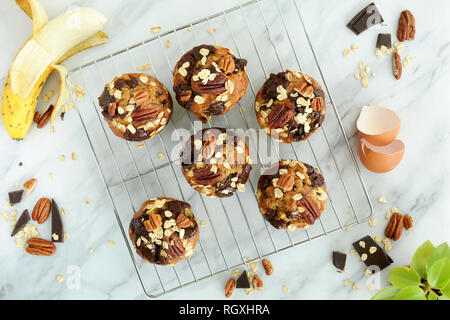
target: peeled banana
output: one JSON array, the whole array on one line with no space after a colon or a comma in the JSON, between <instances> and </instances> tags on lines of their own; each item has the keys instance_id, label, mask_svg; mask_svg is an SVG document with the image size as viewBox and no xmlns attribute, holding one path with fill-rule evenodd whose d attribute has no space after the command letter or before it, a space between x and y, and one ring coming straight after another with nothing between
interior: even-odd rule
<instances>
[{"instance_id":1,"label":"peeled banana","mask_svg":"<svg viewBox=\"0 0 450 320\"><path fill-rule=\"evenodd\" d=\"M2 95L1 108L2 120L7 131L13 139L23 139L30 128L41 90L47 79L54 69L59 73L60 81L60 90L51 119L53 122L68 96L68 89L65 83L67 70L57 63L82 50L108 41L107 36L100 30L106 22L105 16L96 10L88 8L76 8L66 12L49 21L42 5L36 0L16 0L17 4L33 19L33 32L31 36L18 52L11 66L6 79Z\"/></svg>"}]
</instances>

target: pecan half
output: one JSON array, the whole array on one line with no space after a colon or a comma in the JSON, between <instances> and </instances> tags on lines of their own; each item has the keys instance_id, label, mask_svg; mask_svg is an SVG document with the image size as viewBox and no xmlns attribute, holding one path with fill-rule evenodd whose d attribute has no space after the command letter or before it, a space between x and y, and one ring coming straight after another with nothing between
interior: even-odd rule
<instances>
[{"instance_id":1,"label":"pecan half","mask_svg":"<svg viewBox=\"0 0 450 320\"><path fill-rule=\"evenodd\" d=\"M190 100L192 93L192 91L190 90L186 91L183 91L179 93L180 100L184 102L188 102Z\"/></svg>"},{"instance_id":2,"label":"pecan half","mask_svg":"<svg viewBox=\"0 0 450 320\"><path fill-rule=\"evenodd\" d=\"M51 209L51 203L49 199L47 198L42 198L37 201L37 202L32 212L32 221L37 221L39 225L40 224L44 223L47 219L50 213Z\"/></svg>"},{"instance_id":3,"label":"pecan half","mask_svg":"<svg viewBox=\"0 0 450 320\"><path fill-rule=\"evenodd\" d=\"M144 221L143 224L147 231L153 231L157 229L162 226L162 219L161 215L155 213L151 213L150 215L149 213L149 219Z\"/></svg>"},{"instance_id":4,"label":"pecan half","mask_svg":"<svg viewBox=\"0 0 450 320\"><path fill-rule=\"evenodd\" d=\"M148 108L142 109L138 111L135 111L132 115L133 121L137 122L137 123L146 121L156 119L159 113L163 111L163 109L160 105L156 104L148 104Z\"/></svg>"},{"instance_id":5,"label":"pecan half","mask_svg":"<svg viewBox=\"0 0 450 320\"><path fill-rule=\"evenodd\" d=\"M171 239L172 237L173 244L168 243L169 245L167 251L167 252L171 257L176 258L183 258L186 251L181 240L177 237L172 236Z\"/></svg>"},{"instance_id":6,"label":"pecan half","mask_svg":"<svg viewBox=\"0 0 450 320\"><path fill-rule=\"evenodd\" d=\"M27 240L28 247L25 250L28 254L37 255L51 256L52 255L56 252L56 248L54 244L50 241L39 238L34 237Z\"/></svg>"},{"instance_id":7,"label":"pecan half","mask_svg":"<svg viewBox=\"0 0 450 320\"><path fill-rule=\"evenodd\" d=\"M271 128L280 128L282 127L293 118L293 116L292 105L290 101L286 99L283 103L276 105L271 112L268 117L268 126Z\"/></svg>"},{"instance_id":8,"label":"pecan half","mask_svg":"<svg viewBox=\"0 0 450 320\"><path fill-rule=\"evenodd\" d=\"M320 211L317 205L313 200L308 197L305 197L300 200L299 201L300 206L304 208L304 210L301 214L302 218L309 224L312 225L320 216Z\"/></svg>"},{"instance_id":9,"label":"pecan half","mask_svg":"<svg viewBox=\"0 0 450 320\"><path fill-rule=\"evenodd\" d=\"M268 260L267 259L263 259L262 262L262 264L265 270L266 275L269 276L273 273L273 267L272 263Z\"/></svg>"},{"instance_id":10,"label":"pecan half","mask_svg":"<svg viewBox=\"0 0 450 320\"><path fill-rule=\"evenodd\" d=\"M404 216L397 212L392 215L388 224L385 231L385 236L394 240L395 241L399 239L401 237L404 225L404 221L403 217Z\"/></svg>"},{"instance_id":11,"label":"pecan half","mask_svg":"<svg viewBox=\"0 0 450 320\"><path fill-rule=\"evenodd\" d=\"M113 103L108 106L108 114L113 117L117 114L116 113L117 106L116 102Z\"/></svg>"},{"instance_id":12,"label":"pecan half","mask_svg":"<svg viewBox=\"0 0 450 320\"><path fill-rule=\"evenodd\" d=\"M53 104L52 106L51 104L48 109L40 117L37 123L37 127L39 128L43 128L48 122L49 121L54 108Z\"/></svg>"},{"instance_id":13,"label":"pecan half","mask_svg":"<svg viewBox=\"0 0 450 320\"><path fill-rule=\"evenodd\" d=\"M314 98L311 104L311 106L312 110L316 111L320 111L319 112L324 109L325 103L323 98L321 97L318 97Z\"/></svg>"},{"instance_id":14,"label":"pecan half","mask_svg":"<svg viewBox=\"0 0 450 320\"><path fill-rule=\"evenodd\" d=\"M398 40L402 42L406 40L414 40L415 36L415 19L413 15L410 10L406 10L402 12L400 16L397 33Z\"/></svg>"},{"instance_id":15,"label":"pecan half","mask_svg":"<svg viewBox=\"0 0 450 320\"><path fill-rule=\"evenodd\" d=\"M202 148L201 152L204 159L208 159L214 154L216 147L215 139L215 135L209 132L208 132L207 136L205 140L206 140L203 147Z\"/></svg>"},{"instance_id":16,"label":"pecan half","mask_svg":"<svg viewBox=\"0 0 450 320\"><path fill-rule=\"evenodd\" d=\"M219 68L226 74L231 74L235 69L235 63L233 57L229 55L227 55L223 57L218 63Z\"/></svg>"},{"instance_id":17,"label":"pecan half","mask_svg":"<svg viewBox=\"0 0 450 320\"><path fill-rule=\"evenodd\" d=\"M133 96L136 104L136 106L140 106L144 104L149 98L149 92L146 90L143 89L135 91Z\"/></svg>"},{"instance_id":18,"label":"pecan half","mask_svg":"<svg viewBox=\"0 0 450 320\"><path fill-rule=\"evenodd\" d=\"M413 226L413 221L412 217L408 214L405 214L403 218L404 228L407 230L411 229Z\"/></svg>"},{"instance_id":19,"label":"pecan half","mask_svg":"<svg viewBox=\"0 0 450 320\"><path fill-rule=\"evenodd\" d=\"M219 170L218 168L216 173L212 172L209 166L205 168L197 169L194 173L194 177L197 183L201 185L213 185L222 180L222 173L220 169Z\"/></svg>"},{"instance_id":20,"label":"pecan half","mask_svg":"<svg viewBox=\"0 0 450 320\"><path fill-rule=\"evenodd\" d=\"M257 275L254 275L252 280L253 282L254 287L259 291L262 291L263 289L263 282L261 278Z\"/></svg>"},{"instance_id":21,"label":"pecan half","mask_svg":"<svg viewBox=\"0 0 450 320\"><path fill-rule=\"evenodd\" d=\"M226 84L227 78L225 77L221 74L218 74L214 79L209 81L205 84L201 81L197 81L191 80L191 84L193 91L206 94L211 94L218 95L226 91L225 82Z\"/></svg>"},{"instance_id":22,"label":"pecan half","mask_svg":"<svg viewBox=\"0 0 450 320\"><path fill-rule=\"evenodd\" d=\"M278 185L282 188L284 192L287 192L292 190L295 184L295 177L291 174L284 174L282 175L281 175L278 181Z\"/></svg>"},{"instance_id":23,"label":"pecan half","mask_svg":"<svg viewBox=\"0 0 450 320\"><path fill-rule=\"evenodd\" d=\"M183 229L184 228L188 228L194 226L194 223L187 217L183 214L182 213L178 215L176 219L176 223L178 227Z\"/></svg>"},{"instance_id":24,"label":"pecan half","mask_svg":"<svg viewBox=\"0 0 450 320\"><path fill-rule=\"evenodd\" d=\"M225 287L225 297L227 298L231 297L235 289L236 285L236 280L234 278L230 278L227 283Z\"/></svg>"},{"instance_id":25,"label":"pecan half","mask_svg":"<svg viewBox=\"0 0 450 320\"><path fill-rule=\"evenodd\" d=\"M40 117L41 116L39 111L36 111L33 117L33 121L36 123L38 123L38 121Z\"/></svg>"},{"instance_id":26,"label":"pecan half","mask_svg":"<svg viewBox=\"0 0 450 320\"><path fill-rule=\"evenodd\" d=\"M402 72L402 65L401 58L397 50L395 50L392 56L393 70L394 77L398 80L401 78Z\"/></svg>"}]
</instances>

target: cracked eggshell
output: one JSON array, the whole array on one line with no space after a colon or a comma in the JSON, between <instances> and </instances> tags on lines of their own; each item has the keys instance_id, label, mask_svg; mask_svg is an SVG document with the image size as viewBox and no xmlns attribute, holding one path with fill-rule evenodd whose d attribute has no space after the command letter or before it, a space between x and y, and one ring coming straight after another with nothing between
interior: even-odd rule
<instances>
[{"instance_id":1,"label":"cracked eggshell","mask_svg":"<svg viewBox=\"0 0 450 320\"><path fill-rule=\"evenodd\" d=\"M401 121L397 114L394 111L384 107L374 106L363 106L357 122L357 130L366 141L371 144L377 146L385 146L393 142L396 138L400 129Z\"/></svg>"},{"instance_id":2,"label":"cracked eggshell","mask_svg":"<svg viewBox=\"0 0 450 320\"><path fill-rule=\"evenodd\" d=\"M394 169L400 162L404 154L405 148L404 143L400 140L395 140L391 143L387 145L383 146L377 146L370 143L362 137L359 144L359 156L361 161L366 168L371 171L378 173L382 173L390 171Z\"/></svg>"}]
</instances>

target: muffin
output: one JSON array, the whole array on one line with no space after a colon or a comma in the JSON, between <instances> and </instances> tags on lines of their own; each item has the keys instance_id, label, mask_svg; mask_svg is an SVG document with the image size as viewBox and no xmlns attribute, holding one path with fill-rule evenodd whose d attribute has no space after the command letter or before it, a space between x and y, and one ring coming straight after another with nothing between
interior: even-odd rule
<instances>
[{"instance_id":1,"label":"muffin","mask_svg":"<svg viewBox=\"0 0 450 320\"><path fill-rule=\"evenodd\" d=\"M145 73L131 73L118 76L113 81L106 83L104 90L99 99L99 103L102 109L102 114L115 135L130 141L141 141L150 139L165 128L171 116L173 106L172 99L167 89L159 81Z\"/></svg>"},{"instance_id":2,"label":"muffin","mask_svg":"<svg viewBox=\"0 0 450 320\"><path fill-rule=\"evenodd\" d=\"M130 238L136 250L137 254L150 263L162 265L174 265L184 259L191 256L199 238L199 228L194 215L189 204L175 199L163 197L151 199L143 203L139 211L135 213L130 223L129 230Z\"/></svg>"},{"instance_id":3,"label":"muffin","mask_svg":"<svg viewBox=\"0 0 450 320\"><path fill-rule=\"evenodd\" d=\"M200 45L192 49L183 55L177 62L173 72L174 80L174 84L173 88L177 100L180 105L198 116L202 122L206 122L213 115L222 115L229 111L241 98L245 94L248 83L246 67L248 60L236 58L230 50L216 45Z\"/></svg>"},{"instance_id":4,"label":"muffin","mask_svg":"<svg viewBox=\"0 0 450 320\"><path fill-rule=\"evenodd\" d=\"M327 196L324 179L315 168L307 164L294 160L283 160L268 169L260 177L256 194L259 208L264 218L268 221L276 228L293 230L296 228L304 228L313 224L321 215L325 208Z\"/></svg>"},{"instance_id":5,"label":"muffin","mask_svg":"<svg viewBox=\"0 0 450 320\"><path fill-rule=\"evenodd\" d=\"M322 124L325 118L326 109L324 98L324 93L320 84L312 78L300 72L287 70L276 74L271 74L257 94L255 102L255 110L259 124L265 129L266 134L285 143L295 142L308 139Z\"/></svg>"},{"instance_id":6,"label":"muffin","mask_svg":"<svg viewBox=\"0 0 450 320\"><path fill-rule=\"evenodd\" d=\"M182 172L189 184L200 193L209 197L228 197L233 195L236 190L245 192L245 186L252 168L248 148L243 139L231 130L220 128L210 128L201 130L194 134L185 143L181 152L182 166Z\"/></svg>"}]
</instances>

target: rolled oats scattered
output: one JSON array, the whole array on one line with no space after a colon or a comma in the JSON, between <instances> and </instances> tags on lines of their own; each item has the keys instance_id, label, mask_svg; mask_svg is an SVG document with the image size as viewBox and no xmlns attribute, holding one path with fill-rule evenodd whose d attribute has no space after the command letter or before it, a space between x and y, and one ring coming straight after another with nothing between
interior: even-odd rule
<instances>
[{"instance_id":1,"label":"rolled oats scattered","mask_svg":"<svg viewBox=\"0 0 450 320\"><path fill-rule=\"evenodd\" d=\"M207 222L205 221L201 221L200 224L200 226L204 227L207 226Z\"/></svg>"},{"instance_id":2,"label":"rolled oats scattered","mask_svg":"<svg viewBox=\"0 0 450 320\"><path fill-rule=\"evenodd\" d=\"M364 65L365 65L364 62L360 62L358 66L359 66L360 69L363 69Z\"/></svg>"},{"instance_id":3,"label":"rolled oats scattered","mask_svg":"<svg viewBox=\"0 0 450 320\"><path fill-rule=\"evenodd\" d=\"M352 287L354 290L358 290L359 288L359 287L355 282Z\"/></svg>"},{"instance_id":4,"label":"rolled oats scattered","mask_svg":"<svg viewBox=\"0 0 450 320\"><path fill-rule=\"evenodd\" d=\"M236 270L231 274L235 277L237 276L240 275L241 271L240 273L240 270Z\"/></svg>"},{"instance_id":5,"label":"rolled oats scattered","mask_svg":"<svg viewBox=\"0 0 450 320\"><path fill-rule=\"evenodd\" d=\"M141 149L145 147L145 145L142 141L141 143L137 143L136 146L138 149Z\"/></svg>"},{"instance_id":6,"label":"rolled oats scattered","mask_svg":"<svg viewBox=\"0 0 450 320\"><path fill-rule=\"evenodd\" d=\"M93 253L94 252L94 248L91 247L89 250L89 253Z\"/></svg>"},{"instance_id":7,"label":"rolled oats scattered","mask_svg":"<svg viewBox=\"0 0 450 320\"><path fill-rule=\"evenodd\" d=\"M359 46L355 44L352 44L351 47L352 50L354 51L359 49Z\"/></svg>"},{"instance_id":8,"label":"rolled oats scattered","mask_svg":"<svg viewBox=\"0 0 450 320\"><path fill-rule=\"evenodd\" d=\"M376 218L373 218L369 220L369 224L372 228L373 227L377 225L377 221Z\"/></svg>"},{"instance_id":9,"label":"rolled oats scattered","mask_svg":"<svg viewBox=\"0 0 450 320\"><path fill-rule=\"evenodd\" d=\"M344 282L344 286L345 284L347 286L352 284L352 281L350 280L345 280Z\"/></svg>"},{"instance_id":10,"label":"rolled oats scattered","mask_svg":"<svg viewBox=\"0 0 450 320\"><path fill-rule=\"evenodd\" d=\"M138 66L137 65L137 70L139 71L148 70L146 69L151 69L151 64L149 62L145 62L147 63L142 64Z\"/></svg>"},{"instance_id":11,"label":"rolled oats scattered","mask_svg":"<svg viewBox=\"0 0 450 320\"><path fill-rule=\"evenodd\" d=\"M284 292L287 293L288 293L289 290L287 286L285 284L283 287Z\"/></svg>"},{"instance_id":12,"label":"rolled oats scattered","mask_svg":"<svg viewBox=\"0 0 450 320\"><path fill-rule=\"evenodd\" d=\"M359 244L360 247L365 248L365 242L364 241L360 241Z\"/></svg>"},{"instance_id":13,"label":"rolled oats scattered","mask_svg":"<svg viewBox=\"0 0 450 320\"><path fill-rule=\"evenodd\" d=\"M344 56L348 56L350 53L350 49L346 48L343 52L343 54Z\"/></svg>"},{"instance_id":14,"label":"rolled oats scattered","mask_svg":"<svg viewBox=\"0 0 450 320\"><path fill-rule=\"evenodd\" d=\"M202 104L206 101L205 100L202 96L196 95L194 99L194 101L198 104Z\"/></svg>"},{"instance_id":15,"label":"rolled oats scattered","mask_svg":"<svg viewBox=\"0 0 450 320\"><path fill-rule=\"evenodd\" d=\"M62 154L59 158L60 161L65 161L65 156L63 155Z\"/></svg>"},{"instance_id":16,"label":"rolled oats scattered","mask_svg":"<svg viewBox=\"0 0 450 320\"><path fill-rule=\"evenodd\" d=\"M369 84L367 78L363 78L362 81L363 88L364 87L368 87Z\"/></svg>"},{"instance_id":17,"label":"rolled oats scattered","mask_svg":"<svg viewBox=\"0 0 450 320\"><path fill-rule=\"evenodd\" d=\"M157 25L151 27L151 32L154 33L159 33L161 30L161 26Z\"/></svg>"},{"instance_id":18,"label":"rolled oats scattered","mask_svg":"<svg viewBox=\"0 0 450 320\"><path fill-rule=\"evenodd\" d=\"M369 248L369 253L372 254L376 252L377 250L378 249L374 246L373 246Z\"/></svg>"},{"instance_id":19,"label":"rolled oats scattered","mask_svg":"<svg viewBox=\"0 0 450 320\"><path fill-rule=\"evenodd\" d=\"M157 155L159 159L163 159L166 155L163 153L158 153L158 155Z\"/></svg>"},{"instance_id":20,"label":"rolled oats scattered","mask_svg":"<svg viewBox=\"0 0 450 320\"><path fill-rule=\"evenodd\" d=\"M56 281L60 283L60 281L61 283L64 279L63 275L59 274L58 276L57 274Z\"/></svg>"},{"instance_id":21,"label":"rolled oats scattered","mask_svg":"<svg viewBox=\"0 0 450 320\"><path fill-rule=\"evenodd\" d=\"M76 160L77 158L76 153L74 152L71 153L71 158L72 160Z\"/></svg>"},{"instance_id":22,"label":"rolled oats scattered","mask_svg":"<svg viewBox=\"0 0 450 320\"><path fill-rule=\"evenodd\" d=\"M380 242L382 241L381 237L379 236L375 236L374 239L375 241Z\"/></svg>"},{"instance_id":23,"label":"rolled oats scattered","mask_svg":"<svg viewBox=\"0 0 450 320\"><path fill-rule=\"evenodd\" d=\"M379 203L381 203L386 204L387 202L387 200L385 196L384 195L380 195L377 199Z\"/></svg>"},{"instance_id":24,"label":"rolled oats scattered","mask_svg":"<svg viewBox=\"0 0 450 320\"><path fill-rule=\"evenodd\" d=\"M117 243L115 241L109 240L107 243L111 245L115 245Z\"/></svg>"},{"instance_id":25,"label":"rolled oats scattered","mask_svg":"<svg viewBox=\"0 0 450 320\"><path fill-rule=\"evenodd\" d=\"M171 41L170 40L166 40L165 44L166 48L170 48L171 44Z\"/></svg>"},{"instance_id":26,"label":"rolled oats scattered","mask_svg":"<svg viewBox=\"0 0 450 320\"><path fill-rule=\"evenodd\" d=\"M55 178L55 175L52 173L49 174L49 178L52 182Z\"/></svg>"},{"instance_id":27,"label":"rolled oats scattered","mask_svg":"<svg viewBox=\"0 0 450 320\"><path fill-rule=\"evenodd\" d=\"M398 213L399 211L400 210L396 207L392 207L391 210L392 213Z\"/></svg>"},{"instance_id":28,"label":"rolled oats scattered","mask_svg":"<svg viewBox=\"0 0 450 320\"><path fill-rule=\"evenodd\" d=\"M84 202L86 203L84 204L89 204L90 202L89 198L88 200L87 198Z\"/></svg>"},{"instance_id":29,"label":"rolled oats scattered","mask_svg":"<svg viewBox=\"0 0 450 320\"><path fill-rule=\"evenodd\" d=\"M354 76L356 80L359 80L360 79L360 75L358 73L354 73Z\"/></svg>"}]
</instances>

